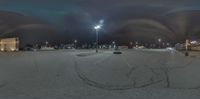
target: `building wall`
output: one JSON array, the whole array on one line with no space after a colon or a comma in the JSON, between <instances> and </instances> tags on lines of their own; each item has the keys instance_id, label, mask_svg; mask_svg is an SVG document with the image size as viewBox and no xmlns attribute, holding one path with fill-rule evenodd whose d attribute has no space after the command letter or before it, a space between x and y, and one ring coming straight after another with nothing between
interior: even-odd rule
<instances>
[{"instance_id":1,"label":"building wall","mask_svg":"<svg viewBox=\"0 0 200 99\"><path fill-rule=\"evenodd\" d=\"M200 46L194 46L196 47L191 47L191 50L198 51L200 51Z\"/></svg>"},{"instance_id":2,"label":"building wall","mask_svg":"<svg viewBox=\"0 0 200 99\"><path fill-rule=\"evenodd\" d=\"M18 38L2 38L4 39L0 39L0 50L3 51L18 51L19 47L19 42Z\"/></svg>"}]
</instances>

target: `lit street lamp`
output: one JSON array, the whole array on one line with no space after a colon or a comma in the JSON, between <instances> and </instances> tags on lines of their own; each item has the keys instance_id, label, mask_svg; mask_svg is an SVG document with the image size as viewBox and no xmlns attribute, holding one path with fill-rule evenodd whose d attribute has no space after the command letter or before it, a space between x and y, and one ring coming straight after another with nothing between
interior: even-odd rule
<instances>
[{"instance_id":1,"label":"lit street lamp","mask_svg":"<svg viewBox=\"0 0 200 99\"><path fill-rule=\"evenodd\" d=\"M138 42L135 42L135 47L138 48Z\"/></svg>"},{"instance_id":2,"label":"lit street lamp","mask_svg":"<svg viewBox=\"0 0 200 99\"><path fill-rule=\"evenodd\" d=\"M167 43L167 47L169 47L170 43Z\"/></svg>"},{"instance_id":3,"label":"lit street lamp","mask_svg":"<svg viewBox=\"0 0 200 99\"><path fill-rule=\"evenodd\" d=\"M112 43L112 48L116 49L114 48L116 48L116 44L114 40Z\"/></svg>"},{"instance_id":4,"label":"lit street lamp","mask_svg":"<svg viewBox=\"0 0 200 99\"><path fill-rule=\"evenodd\" d=\"M96 30L96 53L98 53L98 30L101 29L101 25L97 25L93 28Z\"/></svg>"},{"instance_id":5,"label":"lit street lamp","mask_svg":"<svg viewBox=\"0 0 200 99\"><path fill-rule=\"evenodd\" d=\"M133 42L130 42L130 44L129 48L131 48L132 50L133 46Z\"/></svg>"},{"instance_id":6,"label":"lit street lamp","mask_svg":"<svg viewBox=\"0 0 200 99\"><path fill-rule=\"evenodd\" d=\"M112 44L115 45L115 41L113 41Z\"/></svg>"},{"instance_id":7,"label":"lit street lamp","mask_svg":"<svg viewBox=\"0 0 200 99\"><path fill-rule=\"evenodd\" d=\"M159 48L161 48L161 43L162 39L160 37L158 40L159 44Z\"/></svg>"},{"instance_id":8,"label":"lit street lamp","mask_svg":"<svg viewBox=\"0 0 200 99\"><path fill-rule=\"evenodd\" d=\"M48 41L47 41L45 42L46 46L47 48L49 43Z\"/></svg>"},{"instance_id":9,"label":"lit street lamp","mask_svg":"<svg viewBox=\"0 0 200 99\"><path fill-rule=\"evenodd\" d=\"M104 20L100 20L98 25L94 26L95 32L96 30L96 53L98 53L98 36L99 28L100 30L104 22Z\"/></svg>"},{"instance_id":10,"label":"lit street lamp","mask_svg":"<svg viewBox=\"0 0 200 99\"><path fill-rule=\"evenodd\" d=\"M77 40L74 40L74 42L75 46L74 44L75 50L77 46Z\"/></svg>"},{"instance_id":11,"label":"lit street lamp","mask_svg":"<svg viewBox=\"0 0 200 99\"><path fill-rule=\"evenodd\" d=\"M185 51L185 56L189 56L188 48L189 44L189 40L187 39L186 39L185 45L186 53Z\"/></svg>"}]
</instances>

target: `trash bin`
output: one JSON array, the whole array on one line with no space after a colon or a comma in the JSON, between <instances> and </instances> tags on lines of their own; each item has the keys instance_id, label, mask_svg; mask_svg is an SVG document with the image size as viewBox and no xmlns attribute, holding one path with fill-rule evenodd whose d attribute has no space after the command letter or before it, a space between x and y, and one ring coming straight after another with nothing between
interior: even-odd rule
<instances>
[{"instance_id":1,"label":"trash bin","mask_svg":"<svg viewBox=\"0 0 200 99\"><path fill-rule=\"evenodd\" d=\"M187 52L185 52L185 56L189 56L189 53Z\"/></svg>"}]
</instances>

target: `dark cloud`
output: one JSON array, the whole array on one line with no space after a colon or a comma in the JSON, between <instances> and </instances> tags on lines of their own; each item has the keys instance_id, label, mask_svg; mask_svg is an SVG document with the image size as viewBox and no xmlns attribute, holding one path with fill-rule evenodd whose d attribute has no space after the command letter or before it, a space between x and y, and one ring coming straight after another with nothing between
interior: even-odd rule
<instances>
[{"instance_id":1,"label":"dark cloud","mask_svg":"<svg viewBox=\"0 0 200 99\"><path fill-rule=\"evenodd\" d=\"M198 6L200 3L200 1L196 0L5 0L0 0L0 10L2 10L0 13L0 30L1 34L13 33L20 32L27 32L28 35L31 32L42 34L48 32L52 34L48 36L55 37L53 34L62 35L63 36L58 39L63 40L67 40L78 39L84 41L94 41L94 32L93 27L100 19L104 19L105 23L103 28L100 32L100 36L102 41L114 40L118 39L122 42L125 42L138 39L138 40L151 41L156 39L160 37L164 38L169 41L180 41L184 39L188 36L192 37L195 36L199 36L200 29L199 12L200 8ZM38 35L34 37L39 38Z\"/></svg>"},{"instance_id":2,"label":"dark cloud","mask_svg":"<svg viewBox=\"0 0 200 99\"><path fill-rule=\"evenodd\" d=\"M57 30L52 26L46 22L44 21L39 20L32 17L26 16L22 14L13 12L4 11L0 11L0 29L1 37L8 37L17 36L21 38L19 39L22 39L27 43L35 42L36 43L48 40L51 40L56 39L52 37L56 37Z\"/></svg>"}]
</instances>

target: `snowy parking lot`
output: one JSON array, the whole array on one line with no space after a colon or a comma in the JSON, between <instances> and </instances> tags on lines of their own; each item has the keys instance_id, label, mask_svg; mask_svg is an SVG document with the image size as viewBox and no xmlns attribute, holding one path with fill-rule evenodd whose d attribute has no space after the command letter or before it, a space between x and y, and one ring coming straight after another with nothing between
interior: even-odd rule
<instances>
[{"instance_id":1,"label":"snowy parking lot","mask_svg":"<svg viewBox=\"0 0 200 99\"><path fill-rule=\"evenodd\" d=\"M123 54L113 54L113 50L101 50L97 55L94 50L65 50L49 51L27 52L16 52L8 53L0 52L0 98L3 99L136 99L200 99L200 72L200 57L187 57L183 54L179 52L166 50L139 50L121 50Z\"/></svg>"}]
</instances>

